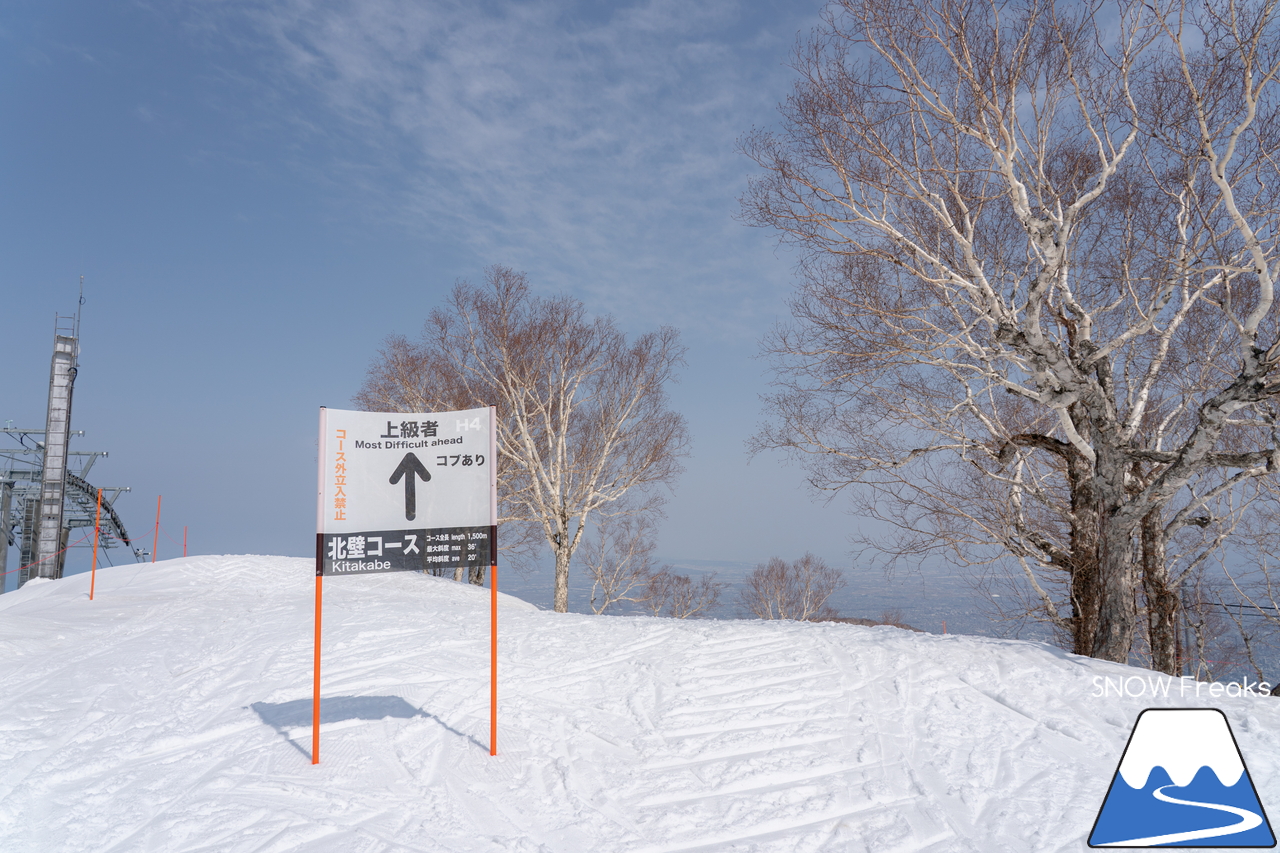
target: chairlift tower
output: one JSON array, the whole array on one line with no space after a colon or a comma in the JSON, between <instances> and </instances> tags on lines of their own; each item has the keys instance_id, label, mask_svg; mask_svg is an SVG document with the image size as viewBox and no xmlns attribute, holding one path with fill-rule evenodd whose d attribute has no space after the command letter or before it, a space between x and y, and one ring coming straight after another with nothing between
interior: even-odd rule
<instances>
[{"instance_id":1,"label":"chairlift tower","mask_svg":"<svg viewBox=\"0 0 1280 853\"><path fill-rule=\"evenodd\" d=\"M68 531L63 524L66 488L72 396L78 368L78 311L75 317L56 316L54 349L51 367L41 475L39 517L36 528L36 543L32 576L52 579L62 577Z\"/></svg>"},{"instance_id":2,"label":"chairlift tower","mask_svg":"<svg viewBox=\"0 0 1280 853\"><path fill-rule=\"evenodd\" d=\"M96 459L109 455L103 451L70 451L70 439L85 433L71 430L72 395L78 370L80 310L72 317L56 315L54 345L50 375L46 421L44 429L13 428L10 420L0 432L17 441L17 446L0 446L0 591L3 591L9 546L19 544L19 586L36 577L54 579L62 577L71 531L76 528L94 528L99 490L86 480ZM142 555L133 545L113 505L120 494L130 490L126 487L102 488L102 513L99 548L111 548L121 544L131 547L136 560ZM84 302L82 281L80 304Z\"/></svg>"}]
</instances>

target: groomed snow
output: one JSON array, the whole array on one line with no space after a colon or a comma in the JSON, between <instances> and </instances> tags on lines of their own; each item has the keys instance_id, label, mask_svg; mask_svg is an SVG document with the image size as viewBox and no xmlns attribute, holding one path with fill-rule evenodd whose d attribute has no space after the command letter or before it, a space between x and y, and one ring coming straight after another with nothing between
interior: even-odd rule
<instances>
[{"instance_id":1,"label":"groomed snow","mask_svg":"<svg viewBox=\"0 0 1280 853\"><path fill-rule=\"evenodd\" d=\"M488 591L411 573L326 579L322 764L309 763L314 570L310 560L272 557L203 557L100 570L92 603L86 574L0 596L0 849L8 853L266 851L573 851L979 851L1082 850L1134 722L1143 707L1221 707L1229 719L1265 808L1280 814L1280 700L1264 697L1221 698L1101 696L1096 679L1152 676L1144 671L1079 658L1036 644L843 625L599 617L546 613L504 596L501 611L499 757L488 756Z\"/></svg>"}]
</instances>

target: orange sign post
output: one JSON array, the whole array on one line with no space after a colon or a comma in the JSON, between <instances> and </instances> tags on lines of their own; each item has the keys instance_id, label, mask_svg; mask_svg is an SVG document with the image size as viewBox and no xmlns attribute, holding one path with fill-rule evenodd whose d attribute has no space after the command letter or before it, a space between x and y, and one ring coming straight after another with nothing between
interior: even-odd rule
<instances>
[{"instance_id":1,"label":"orange sign post","mask_svg":"<svg viewBox=\"0 0 1280 853\"><path fill-rule=\"evenodd\" d=\"M490 755L497 755L497 585L496 408L487 408L435 413L386 413L320 409L317 511L312 763L318 765L321 716L322 585L324 576L407 571L454 571L456 578L483 572L486 556L490 569L491 602Z\"/></svg>"},{"instance_id":2,"label":"orange sign post","mask_svg":"<svg viewBox=\"0 0 1280 853\"><path fill-rule=\"evenodd\" d=\"M497 756L497 717L498 695L497 679L498 667L498 568L497 507L497 431L496 408L490 406L490 459L494 462L490 468L490 515L493 522L490 527L489 542L490 546L491 632L490 743L490 756Z\"/></svg>"},{"instance_id":3,"label":"orange sign post","mask_svg":"<svg viewBox=\"0 0 1280 853\"><path fill-rule=\"evenodd\" d=\"M153 542L152 563L156 563L158 551L158 537L160 529L161 503L163 497L158 495L157 502L157 513L155 525L155 529Z\"/></svg>"},{"instance_id":4,"label":"orange sign post","mask_svg":"<svg viewBox=\"0 0 1280 853\"><path fill-rule=\"evenodd\" d=\"M313 671L314 675L313 694L313 706L312 765L319 763L320 691L321 635L322 603L322 586L323 576L317 571L315 586L315 634Z\"/></svg>"},{"instance_id":5,"label":"orange sign post","mask_svg":"<svg viewBox=\"0 0 1280 853\"><path fill-rule=\"evenodd\" d=\"M90 600L94 600L94 594L96 579L96 568L100 529L102 488L97 489L97 505L95 517L94 542L92 559L91 564L91 577Z\"/></svg>"}]
</instances>

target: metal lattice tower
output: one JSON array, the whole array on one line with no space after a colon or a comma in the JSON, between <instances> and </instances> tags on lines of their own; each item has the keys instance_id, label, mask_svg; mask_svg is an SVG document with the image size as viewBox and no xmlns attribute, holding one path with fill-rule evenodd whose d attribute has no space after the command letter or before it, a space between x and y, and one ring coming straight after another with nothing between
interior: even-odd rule
<instances>
[{"instance_id":1,"label":"metal lattice tower","mask_svg":"<svg viewBox=\"0 0 1280 853\"><path fill-rule=\"evenodd\" d=\"M55 342L51 368L45 433L39 514L32 577L61 578L65 558L66 536L63 519L66 490L72 395L78 368L78 317L59 317L55 320Z\"/></svg>"},{"instance_id":2,"label":"metal lattice tower","mask_svg":"<svg viewBox=\"0 0 1280 853\"><path fill-rule=\"evenodd\" d=\"M4 591L8 547L19 546L18 586L33 578L60 578L63 573L66 551L74 529L87 529L91 541L97 508L98 489L87 480L94 461L109 454L101 451L70 451L70 439L85 433L70 428L72 394L79 365L79 312L73 317L57 316L45 429L14 429L10 420L0 434L15 441L16 445L0 446L0 592ZM99 547L107 550L122 544L130 547L136 560L143 554L134 548L113 504L128 487L103 487Z\"/></svg>"},{"instance_id":3,"label":"metal lattice tower","mask_svg":"<svg viewBox=\"0 0 1280 853\"><path fill-rule=\"evenodd\" d=\"M4 589L4 580L7 576L7 563L8 551L13 539L12 532L12 522L10 515L13 493L14 481L10 480L5 475L0 475L0 592Z\"/></svg>"}]
</instances>

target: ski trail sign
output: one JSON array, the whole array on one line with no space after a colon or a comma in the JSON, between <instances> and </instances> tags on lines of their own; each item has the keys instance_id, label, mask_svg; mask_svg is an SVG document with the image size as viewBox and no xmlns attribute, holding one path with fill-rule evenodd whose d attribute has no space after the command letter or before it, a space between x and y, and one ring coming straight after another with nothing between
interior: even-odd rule
<instances>
[{"instance_id":1,"label":"ski trail sign","mask_svg":"<svg viewBox=\"0 0 1280 853\"><path fill-rule=\"evenodd\" d=\"M316 599L312 763L319 763L320 672L322 581L325 576L405 571L452 571L456 580L464 579L475 569L489 565L491 593L491 754L496 754L496 616L497 590L496 471L496 410L488 408L432 413L388 413L320 409L316 555Z\"/></svg>"},{"instance_id":2,"label":"ski trail sign","mask_svg":"<svg viewBox=\"0 0 1280 853\"><path fill-rule=\"evenodd\" d=\"M319 569L324 576L407 570L458 570L484 565L489 558L488 535L494 520L491 511L494 463L490 408L423 414L362 412L327 409L321 410L320 467L317 527L322 554Z\"/></svg>"}]
</instances>

